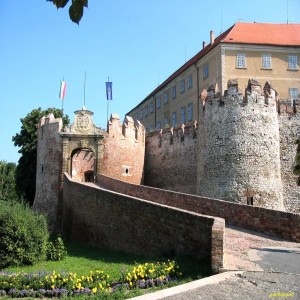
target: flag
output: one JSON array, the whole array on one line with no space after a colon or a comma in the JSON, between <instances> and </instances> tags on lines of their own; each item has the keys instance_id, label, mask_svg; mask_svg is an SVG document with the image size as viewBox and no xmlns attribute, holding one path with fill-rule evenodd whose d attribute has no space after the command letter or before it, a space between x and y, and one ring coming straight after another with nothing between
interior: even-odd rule
<instances>
[{"instance_id":1,"label":"flag","mask_svg":"<svg viewBox=\"0 0 300 300\"><path fill-rule=\"evenodd\" d=\"M59 93L59 97L62 101L64 99L66 91L66 83L65 81L61 81L60 91Z\"/></svg>"},{"instance_id":2,"label":"flag","mask_svg":"<svg viewBox=\"0 0 300 300\"><path fill-rule=\"evenodd\" d=\"M112 82L108 82L110 81L106 82L106 94L107 100L112 100Z\"/></svg>"}]
</instances>

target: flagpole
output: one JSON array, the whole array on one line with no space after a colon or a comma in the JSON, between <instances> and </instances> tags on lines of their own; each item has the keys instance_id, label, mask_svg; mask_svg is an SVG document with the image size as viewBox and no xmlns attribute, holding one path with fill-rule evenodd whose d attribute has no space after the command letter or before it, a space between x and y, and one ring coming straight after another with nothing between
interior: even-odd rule
<instances>
[{"instance_id":1,"label":"flagpole","mask_svg":"<svg viewBox=\"0 0 300 300\"><path fill-rule=\"evenodd\" d=\"M62 118L63 120L64 110L64 97L60 100L62 100ZM63 83L64 81L64 75L63 77Z\"/></svg>"},{"instance_id":2,"label":"flagpole","mask_svg":"<svg viewBox=\"0 0 300 300\"><path fill-rule=\"evenodd\" d=\"M85 97L86 83L86 72L85 70L84 84L84 108L85 106Z\"/></svg>"},{"instance_id":3,"label":"flagpole","mask_svg":"<svg viewBox=\"0 0 300 300\"><path fill-rule=\"evenodd\" d=\"M109 101L107 98L107 122L109 119L108 117L109 113ZM109 76L108 78L108 83L109 81Z\"/></svg>"}]
</instances>

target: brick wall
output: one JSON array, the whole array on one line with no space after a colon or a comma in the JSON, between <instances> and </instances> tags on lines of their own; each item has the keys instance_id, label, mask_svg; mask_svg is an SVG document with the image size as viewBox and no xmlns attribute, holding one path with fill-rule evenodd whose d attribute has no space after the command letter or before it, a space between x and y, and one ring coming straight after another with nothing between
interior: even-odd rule
<instances>
[{"instance_id":1,"label":"brick wall","mask_svg":"<svg viewBox=\"0 0 300 300\"><path fill-rule=\"evenodd\" d=\"M185 256L191 256L197 259L211 259L213 272L217 272L223 265L223 254L224 220L194 213L139 199L111 191L105 190L92 183L80 183L73 180L65 172L63 196L64 200L63 221L64 232L69 240L82 242L138 254L150 256L171 255L175 254ZM108 177L99 176L103 179Z\"/></svg>"},{"instance_id":2,"label":"brick wall","mask_svg":"<svg viewBox=\"0 0 300 300\"><path fill-rule=\"evenodd\" d=\"M201 214L224 218L226 223L237 226L250 229L291 240L296 242L300 242L300 214L291 213L259 207L250 206L241 204L191 195L174 192L150 187L128 184L103 176L97 176L97 182L101 187L105 188L135 197L186 210Z\"/></svg>"},{"instance_id":3,"label":"brick wall","mask_svg":"<svg viewBox=\"0 0 300 300\"><path fill-rule=\"evenodd\" d=\"M123 125L120 121L118 114L112 114L108 127L108 136L104 141L104 151L102 160L100 162L101 168L100 173L104 175L112 177L131 183L139 184L143 183L144 158L145 150L145 128L138 122L133 122L131 117L126 116Z\"/></svg>"}]
</instances>

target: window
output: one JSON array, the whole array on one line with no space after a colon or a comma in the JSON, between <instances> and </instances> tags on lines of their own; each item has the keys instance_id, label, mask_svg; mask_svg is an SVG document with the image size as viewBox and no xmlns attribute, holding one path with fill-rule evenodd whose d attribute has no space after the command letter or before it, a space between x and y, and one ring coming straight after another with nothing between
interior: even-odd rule
<instances>
[{"instance_id":1,"label":"window","mask_svg":"<svg viewBox=\"0 0 300 300\"><path fill-rule=\"evenodd\" d=\"M206 79L209 75L209 71L208 64L205 64L203 67L203 79Z\"/></svg>"},{"instance_id":2,"label":"window","mask_svg":"<svg viewBox=\"0 0 300 300\"><path fill-rule=\"evenodd\" d=\"M176 111L172 113L172 127L173 127L177 125L177 112Z\"/></svg>"},{"instance_id":3,"label":"window","mask_svg":"<svg viewBox=\"0 0 300 300\"><path fill-rule=\"evenodd\" d=\"M288 58L288 68L289 70L293 70L298 69L297 60L297 56L295 55L289 55Z\"/></svg>"},{"instance_id":4,"label":"window","mask_svg":"<svg viewBox=\"0 0 300 300\"><path fill-rule=\"evenodd\" d=\"M164 120L164 125L166 128L169 124L168 117L165 117Z\"/></svg>"},{"instance_id":5,"label":"window","mask_svg":"<svg viewBox=\"0 0 300 300\"><path fill-rule=\"evenodd\" d=\"M193 119L193 104L191 103L189 104L188 105L188 122L192 121Z\"/></svg>"},{"instance_id":6,"label":"window","mask_svg":"<svg viewBox=\"0 0 300 300\"><path fill-rule=\"evenodd\" d=\"M185 107L181 107L180 111L181 123L182 124L184 124L186 120L185 119Z\"/></svg>"},{"instance_id":7,"label":"window","mask_svg":"<svg viewBox=\"0 0 300 300\"><path fill-rule=\"evenodd\" d=\"M144 115L145 117L148 116L148 106L145 106L144 109Z\"/></svg>"},{"instance_id":8,"label":"window","mask_svg":"<svg viewBox=\"0 0 300 300\"><path fill-rule=\"evenodd\" d=\"M246 68L246 58L245 54L237 54L236 63L236 68Z\"/></svg>"},{"instance_id":9,"label":"window","mask_svg":"<svg viewBox=\"0 0 300 300\"><path fill-rule=\"evenodd\" d=\"M154 109L154 104L152 101L149 105L149 109L150 113L153 113Z\"/></svg>"},{"instance_id":10,"label":"window","mask_svg":"<svg viewBox=\"0 0 300 300\"><path fill-rule=\"evenodd\" d=\"M156 127L157 129L161 129L161 123L162 122L158 121Z\"/></svg>"},{"instance_id":11,"label":"window","mask_svg":"<svg viewBox=\"0 0 300 300\"><path fill-rule=\"evenodd\" d=\"M183 93L185 92L185 80L182 80L180 83L180 92Z\"/></svg>"},{"instance_id":12,"label":"window","mask_svg":"<svg viewBox=\"0 0 300 300\"><path fill-rule=\"evenodd\" d=\"M187 87L188 89L192 88L192 75L189 75L187 79Z\"/></svg>"},{"instance_id":13,"label":"window","mask_svg":"<svg viewBox=\"0 0 300 300\"><path fill-rule=\"evenodd\" d=\"M172 99L176 98L176 86L173 86L172 89Z\"/></svg>"},{"instance_id":14,"label":"window","mask_svg":"<svg viewBox=\"0 0 300 300\"><path fill-rule=\"evenodd\" d=\"M254 198L252 195L251 197L247 197L247 205L249 205L253 206L253 202Z\"/></svg>"},{"instance_id":15,"label":"window","mask_svg":"<svg viewBox=\"0 0 300 300\"><path fill-rule=\"evenodd\" d=\"M158 97L156 103L156 107L158 110L161 106L161 99L162 98Z\"/></svg>"},{"instance_id":16,"label":"window","mask_svg":"<svg viewBox=\"0 0 300 300\"><path fill-rule=\"evenodd\" d=\"M143 110L140 110L140 117L139 118L140 120L143 119Z\"/></svg>"},{"instance_id":17,"label":"window","mask_svg":"<svg viewBox=\"0 0 300 300\"><path fill-rule=\"evenodd\" d=\"M135 114L135 119L138 120L138 113Z\"/></svg>"},{"instance_id":18,"label":"window","mask_svg":"<svg viewBox=\"0 0 300 300\"><path fill-rule=\"evenodd\" d=\"M271 69L272 65L271 67L271 55L267 54L263 54L265 55L262 55L262 68L265 69Z\"/></svg>"},{"instance_id":19,"label":"window","mask_svg":"<svg viewBox=\"0 0 300 300\"><path fill-rule=\"evenodd\" d=\"M299 91L298 88L289 88L289 98L292 100L297 99L299 95Z\"/></svg>"},{"instance_id":20,"label":"window","mask_svg":"<svg viewBox=\"0 0 300 300\"><path fill-rule=\"evenodd\" d=\"M164 94L164 104L167 104L168 102L168 94L166 91Z\"/></svg>"}]
</instances>

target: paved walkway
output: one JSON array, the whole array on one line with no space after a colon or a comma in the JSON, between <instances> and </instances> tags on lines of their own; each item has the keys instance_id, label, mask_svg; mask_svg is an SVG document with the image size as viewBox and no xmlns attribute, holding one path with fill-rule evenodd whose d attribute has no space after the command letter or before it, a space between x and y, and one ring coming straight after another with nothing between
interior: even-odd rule
<instances>
[{"instance_id":1,"label":"paved walkway","mask_svg":"<svg viewBox=\"0 0 300 300\"><path fill-rule=\"evenodd\" d=\"M224 265L225 269L232 270L263 271L263 270L270 271L277 271L293 273L300 273L300 243L291 242L278 238L252 231L231 226L227 226L225 232L225 242ZM293 256L297 257L298 259L295 263L299 268L292 269L287 264L286 268L279 266L279 262L274 261L273 267L264 263L268 255L269 256L276 256L280 253L284 253L285 258L280 256L280 260Z\"/></svg>"},{"instance_id":2,"label":"paved walkway","mask_svg":"<svg viewBox=\"0 0 300 300\"><path fill-rule=\"evenodd\" d=\"M243 299L247 300L264 299L289 299L291 300L300 299L300 243L289 242L284 240L244 229L228 226L226 228L225 237L224 266L228 271L220 274L179 286L143 296L132 298L138 300L153 300L157 299L174 300L183 300L187 299L196 300L200 299L211 300Z\"/></svg>"}]
</instances>

